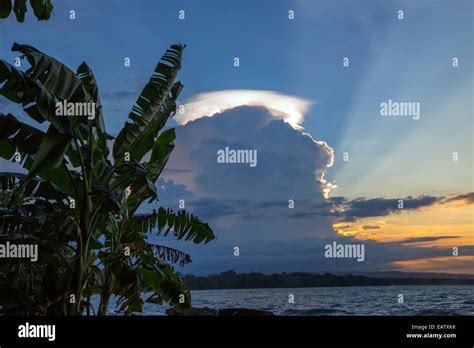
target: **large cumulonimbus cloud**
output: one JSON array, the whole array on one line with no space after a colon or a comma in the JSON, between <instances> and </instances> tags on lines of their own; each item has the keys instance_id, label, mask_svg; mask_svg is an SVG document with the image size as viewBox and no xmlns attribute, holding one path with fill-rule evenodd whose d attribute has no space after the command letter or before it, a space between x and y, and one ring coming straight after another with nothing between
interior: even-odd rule
<instances>
[{"instance_id":1,"label":"large cumulonimbus cloud","mask_svg":"<svg viewBox=\"0 0 474 348\"><path fill-rule=\"evenodd\" d=\"M303 120L310 103L302 99L267 91L223 91L198 95L185 104L186 116L176 116L180 125L176 130L177 137L175 149L168 164L165 178L184 184L194 193L199 196L219 198L242 198L254 200L313 198L327 197L333 185L323 178L328 167L332 166L334 158L333 150L326 142L314 140L312 136L301 131ZM248 149L257 151L257 166L253 168L244 164L223 164L217 162L217 152L226 148L232 149Z\"/></svg>"},{"instance_id":2,"label":"large cumulonimbus cloud","mask_svg":"<svg viewBox=\"0 0 474 348\"><path fill-rule=\"evenodd\" d=\"M185 250L193 255L195 260L188 272L221 271L228 269L249 270L245 260L253 254L253 270L267 269L267 263L276 259L272 249L291 240L305 240L309 238L332 238L334 234L329 208L324 195L328 187L323 178L325 172L333 162L333 150L323 141L314 140L312 136L301 131L302 122L306 111L297 107L306 103L302 100L287 107L293 114L276 113L271 107L279 104L266 105L260 98L259 104L240 100L237 104L228 104L229 96L224 96L222 105L213 96L212 101L217 112L200 112L177 120L181 125L176 128L175 148L159 183L159 197L163 206L176 207L178 200L185 199L187 211L197 215L203 220L210 223L219 238L204 248L195 248L191 246ZM217 152L227 147L233 149L257 150L257 165L253 167L244 163L218 163ZM298 219L291 218L291 214L302 209L308 200L327 214ZM242 250L242 256L234 261L232 251L236 245ZM289 200L294 200L294 209L289 209ZM186 113L190 110L189 103L185 102ZM199 103L205 103L201 96ZM283 99L291 103L292 99Z\"/></svg>"}]
</instances>

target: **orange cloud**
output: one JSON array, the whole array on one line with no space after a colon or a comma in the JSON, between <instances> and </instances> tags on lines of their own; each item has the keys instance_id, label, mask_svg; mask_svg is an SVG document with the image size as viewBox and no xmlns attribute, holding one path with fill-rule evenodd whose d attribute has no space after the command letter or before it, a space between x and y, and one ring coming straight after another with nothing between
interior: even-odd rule
<instances>
[{"instance_id":1,"label":"orange cloud","mask_svg":"<svg viewBox=\"0 0 474 348\"><path fill-rule=\"evenodd\" d=\"M411 260L397 261L390 263L393 266L402 271L417 272L443 272L459 274L463 273L470 274L474 274L474 256L447 256L443 257L425 258Z\"/></svg>"},{"instance_id":2,"label":"orange cloud","mask_svg":"<svg viewBox=\"0 0 474 348\"><path fill-rule=\"evenodd\" d=\"M474 245L474 221L473 206L469 203L469 194L467 195L453 195L440 203L435 204L424 209L402 211L398 214L390 214L384 217L384 221L380 221L378 217L370 218L364 218L351 223L343 222L333 225L334 230L341 235L348 235L348 232L357 231L349 234L360 240L373 240L381 242L395 242L413 238L451 236L457 238L443 238L436 240L424 242L418 245L425 247L436 247L440 248L467 245Z\"/></svg>"}]
</instances>

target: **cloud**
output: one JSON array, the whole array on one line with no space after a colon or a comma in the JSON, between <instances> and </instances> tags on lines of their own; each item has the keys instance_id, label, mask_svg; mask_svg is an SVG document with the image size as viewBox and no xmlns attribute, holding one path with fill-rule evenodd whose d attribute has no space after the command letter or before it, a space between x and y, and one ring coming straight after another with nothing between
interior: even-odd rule
<instances>
[{"instance_id":1,"label":"cloud","mask_svg":"<svg viewBox=\"0 0 474 348\"><path fill-rule=\"evenodd\" d=\"M167 180L163 178L159 178L156 185L160 193L159 199L169 201L177 201L181 199L186 199L186 200L194 198L194 193L188 190L186 186L182 184L177 183L172 180Z\"/></svg>"},{"instance_id":2,"label":"cloud","mask_svg":"<svg viewBox=\"0 0 474 348\"><path fill-rule=\"evenodd\" d=\"M234 217L239 220L243 219L248 220L259 220L272 219L272 220L300 218L310 220L314 220L317 214L325 212L323 216L329 216L329 206L320 199L318 204L316 199L311 202L307 200L296 200L297 209L288 209L289 200L254 201L249 199L215 198L206 197L193 199L195 196L192 192L180 190L182 192L176 192L176 188L183 185L170 184L171 180L167 180L167 188L162 192L161 190L164 186L159 187L159 196L162 201L170 202L169 198L172 197L172 202L176 203L181 199L186 200L186 208L194 214L204 218L207 221L229 217ZM297 211L304 208L309 203L314 209L314 213L310 215L299 216Z\"/></svg>"},{"instance_id":3,"label":"cloud","mask_svg":"<svg viewBox=\"0 0 474 348\"><path fill-rule=\"evenodd\" d=\"M295 128L281 119L276 119L266 108L260 107L241 106L209 117L202 117L175 128L176 134L175 147L162 177L166 180L165 190L169 193L158 192L161 205L176 209L178 200L185 199L186 210L209 223L218 236L218 240L206 246L206 252L201 256L205 258L217 254L222 250L232 250L231 245L237 245L244 250L250 250L251 244L266 244L271 240L277 243L308 236L328 237L335 235L330 216L310 216L296 221L292 216L308 204L321 207L319 211L329 208L322 193L324 188L318 180L317 173L324 172L333 161L333 151L325 142L319 141ZM226 147L237 149L252 149L257 151L257 166L253 168L246 164L223 164L217 162L217 151ZM176 184L182 185L186 190L172 195ZM289 200L295 200L295 209L289 209ZM201 259L196 255L195 260Z\"/></svg>"},{"instance_id":4,"label":"cloud","mask_svg":"<svg viewBox=\"0 0 474 348\"><path fill-rule=\"evenodd\" d=\"M400 198L393 198L389 199L385 198L372 198L368 199L364 197L348 200L342 197L334 197L329 198L329 202L333 205L332 215L337 216L344 221L352 222L361 218L384 216L394 213L398 213L402 211L410 210L414 210L430 206L441 201L444 197L438 197L423 195L418 197L411 197L411 196L403 198L403 209L398 208Z\"/></svg>"},{"instance_id":5,"label":"cloud","mask_svg":"<svg viewBox=\"0 0 474 348\"><path fill-rule=\"evenodd\" d=\"M423 243L435 241L443 239L460 238L459 236L426 236L424 237L418 237L408 238L404 240L400 241L400 243L405 244L419 243Z\"/></svg>"},{"instance_id":6,"label":"cloud","mask_svg":"<svg viewBox=\"0 0 474 348\"><path fill-rule=\"evenodd\" d=\"M288 209L288 200L280 198L269 200L254 200L243 197L239 199L228 197L224 199L222 197L204 198L195 196L188 204L196 214L204 216L209 219L216 219L220 217L232 216L241 219L255 219L270 218L274 219L313 220L324 218L332 218L334 228L341 229L353 227L351 223L366 218L386 216L392 214L400 213L403 209L398 209L398 198L389 199L385 198L376 198L372 199L360 198L349 200L343 197L331 197L326 200L318 199L318 196L299 198L294 197L295 209ZM411 210L426 208L443 201L443 197L420 196L415 198L411 197L404 198L404 209ZM431 238L441 239L454 237L445 237L426 237L426 239L408 239L400 242L407 244L435 240ZM380 225L364 225L359 228L365 231L382 229Z\"/></svg>"},{"instance_id":7,"label":"cloud","mask_svg":"<svg viewBox=\"0 0 474 348\"><path fill-rule=\"evenodd\" d=\"M323 141L314 140L313 137L296 129L281 119L276 119L266 108L242 106L217 114L212 117L205 117L188 122L176 128L176 138L175 147L167 166L175 172L164 173L164 177L181 183L201 197L232 199L248 199L252 201L285 200L310 198L320 200L329 193L330 184L323 179L326 169L333 164L334 157L333 150ZM223 164L217 162L217 152L227 147L233 149L248 149L257 151L257 165L254 169L247 164Z\"/></svg>"},{"instance_id":8,"label":"cloud","mask_svg":"<svg viewBox=\"0 0 474 348\"><path fill-rule=\"evenodd\" d=\"M374 230L381 229L381 227L380 226L372 225L365 225L361 227L364 230Z\"/></svg>"},{"instance_id":9,"label":"cloud","mask_svg":"<svg viewBox=\"0 0 474 348\"><path fill-rule=\"evenodd\" d=\"M427 207L440 202L444 199L443 197L423 196L416 197L409 197L403 198L404 205L403 209L398 209L399 198L358 198L351 200L344 197L337 196L329 198L324 202L307 199L297 200L298 207L289 217L295 219L306 219L312 217L325 216L329 216L333 218L335 223L340 223L344 222L349 228L351 223L363 218L378 217L409 210L415 210ZM361 227L365 230L371 230L380 229L380 226L366 225Z\"/></svg>"},{"instance_id":10,"label":"cloud","mask_svg":"<svg viewBox=\"0 0 474 348\"><path fill-rule=\"evenodd\" d=\"M474 256L470 255L464 256L449 256L425 258L421 258L413 260L401 261L395 261L390 264L396 268L396 269L405 271L428 272L442 272L466 274L474 274L472 266L474 262Z\"/></svg>"},{"instance_id":11,"label":"cloud","mask_svg":"<svg viewBox=\"0 0 474 348\"><path fill-rule=\"evenodd\" d=\"M184 101L185 109L185 114L177 114L174 120L183 125L190 121L224 112L237 107L242 106L265 107L275 119L282 119L296 129L301 129L306 114L312 103L309 101L299 97L285 95L277 92L265 90L225 90L198 94L194 97Z\"/></svg>"},{"instance_id":12,"label":"cloud","mask_svg":"<svg viewBox=\"0 0 474 348\"><path fill-rule=\"evenodd\" d=\"M452 195L441 201L442 204L457 202L463 202L466 204L474 204L474 192L469 192L471 193L462 194Z\"/></svg>"}]
</instances>

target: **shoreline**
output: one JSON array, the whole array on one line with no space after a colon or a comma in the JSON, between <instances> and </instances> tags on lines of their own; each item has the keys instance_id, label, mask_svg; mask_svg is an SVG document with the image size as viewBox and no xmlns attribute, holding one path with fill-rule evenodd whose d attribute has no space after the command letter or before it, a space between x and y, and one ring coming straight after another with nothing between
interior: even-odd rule
<instances>
[{"instance_id":1,"label":"shoreline","mask_svg":"<svg viewBox=\"0 0 474 348\"><path fill-rule=\"evenodd\" d=\"M187 288L192 291L203 290L259 289L331 288L336 287L401 286L411 286L470 285L474 285L474 275L421 274L405 273L389 274L383 273L379 276L369 276L358 274L333 274L329 273L319 274L304 272L299 272L275 274L269 275L255 272L249 273L237 273L234 271L229 271L218 274L204 276L186 275L182 275L183 280Z\"/></svg>"}]
</instances>

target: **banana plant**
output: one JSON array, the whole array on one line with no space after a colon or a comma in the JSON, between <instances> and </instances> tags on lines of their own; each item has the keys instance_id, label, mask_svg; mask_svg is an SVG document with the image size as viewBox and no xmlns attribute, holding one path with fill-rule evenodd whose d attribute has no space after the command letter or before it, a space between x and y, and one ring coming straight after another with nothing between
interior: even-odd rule
<instances>
[{"instance_id":1,"label":"banana plant","mask_svg":"<svg viewBox=\"0 0 474 348\"><path fill-rule=\"evenodd\" d=\"M15 115L0 113L0 157L16 162L23 167L23 172L0 172L0 193L9 197L0 209L0 241L38 243L40 256L37 262L11 260L0 265L0 313L29 314L78 315L88 314L107 315L111 299L115 299L118 311L126 314L141 312L144 302L167 303L179 309L191 306L190 295L172 264L183 266L191 261L190 256L178 250L151 242L152 236L162 235L203 245L216 238L212 229L198 218L183 210L177 212L161 207L147 214L138 214L137 210L143 203L159 202L155 185L174 149L175 129L165 129L166 122L176 113L176 101L183 87L176 79L181 63L184 45L171 45L162 57L133 107L123 128L115 138L107 133L97 83L91 70L84 61L75 71L32 46L16 44L11 49L21 53L31 66L25 72L0 59L0 95L21 106L32 122L21 122ZM56 111L64 101L93 106L93 116L63 116ZM99 295L101 300L98 309L91 305L91 297ZM44 130L31 126L34 122L45 125Z\"/></svg>"}]
</instances>

